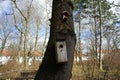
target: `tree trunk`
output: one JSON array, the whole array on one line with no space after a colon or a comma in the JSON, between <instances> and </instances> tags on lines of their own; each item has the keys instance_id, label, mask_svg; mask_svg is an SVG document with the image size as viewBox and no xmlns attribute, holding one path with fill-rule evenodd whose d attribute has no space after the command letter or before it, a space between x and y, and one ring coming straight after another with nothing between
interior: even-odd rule
<instances>
[{"instance_id":1,"label":"tree trunk","mask_svg":"<svg viewBox=\"0 0 120 80\"><path fill-rule=\"evenodd\" d=\"M27 69L27 65L28 59L27 61L28 51L28 22L26 20L26 27L24 35L25 40L24 38L24 65L25 71Z\"/></svg>"},{"instance_id":2,"label":"tree trunk","mask_svg":"<svg viewBox=\"0 0 120 80\"><path fill-rule=\"evenodd\" d=\"M48 26L46 26L46 29L44 41L41 49L42 57L44 54L42 53L44 53L46 45L47 40L48 30L47 31L48 27L47 29ZM46 23L46 25L47 25L47 24Z\"/></svg>"},{"instance_id":3,"label":"tree trunk","mask_svg":"<svg viewBox=\"0 0 120 80\"><path fill-rule=\"evenodd\" d=\"M3 52L5 48L7 41L8 38L10 34L5 35L7 36L3 36L5 37L2 42L1 48L0 49L1 49L0 52L0 57Z\"/></svg>"},{"instance_id":4,"label":"tree trunk","mask_svg":"<svg viewBox=\"0 0 120 80\"><path fill-rule=\"evenodd\" d=\"M99 11L100 19L99 17L100 23L99 22L100 26L100 40L99 53L99 66L100 70L103 70L102 65L102 13L101 4L101 0L98 0L99 6Z\"/></svg>"},{"instance_id":5,"label":"tree trunk","mask_svg":"<svg viewBox=\"0 0 120 80\"><path fill-rule=\"evenodd\" d=\"M39 28L38 21L37 22L37 27L36 25L37 28L36 33L35 42L34 51L37 51L37 47L38 39Z\"/></svg>"},{"instance_id":6,"label":"tree trunk","mask_svg":"<svg viewBox=\"0 0 120 80\"><path fill-rule=\"evenodd\" d=\"M2 46L0 52L0 57L3 52L5 47L6 41L6 40L2 42Z\"/></svg>"},{"instance_id":7,"label":"tree trunk","mask_svg":"<svg viewBox=\"0 0 120 80\"><path fill-rule=\"evenodd\" d=\"M72 71L73 60L74 56L74 51L75 47L76 39L74 31L73 19L72 18L74 17L70 16L68 17L67 21L63 21L61 17L62 17L62 13L63 11L67 11L70 14L72 14L72 9L68 1L71 1L69 0L53 0L52 16L51 23L50 32L50 36L47 47L43 60L35 77L35 80L70 80L70 79L72 75L71 71ZM58 39L65 39L66 41L67 52L68 62L61 63L57 63L56 60L55 45L55 41Z\"/></svg>"},{"instance_id":8,"label":"tree trunk","mask_svg":"<svg viewBox=\"0 0 120 80\"><path fill-rule=\"evenodd\" d=\"M22 49L23 36L23 34L24 33L20 32L20 36L19 41L20 39L19 43L19 47L18 45L19 50L18 55L18 61L20 61L21 54L20 53Z\"/></svg>"},{"instance_id":9,"label":"tree trunk","mask_svg":"<svg viewBox=\"0 0 120 80\"><path fill-rule=\"evenodd\" d=\"M98 44L97 31L97 23L96 10L95 11L96 5L95 7L96 3L93 2L96 0L92 0L93 4L93 6L94 12L93 10L94 18L94 33L95 37L94 35L95 41L95 55L97 60L98 53L97 49L98 51L98 45L96 44Z\"/></svg>"},{"instance_id":10,"label":"tree trunk","mask_svg":"<svg viewBox=\"0 0 120 80\"><path fill-rule=\"evenodd\" d=\"M79 49L78 53L79 57L78 55L79 59L79 64L82 60L82 55L81 48L82 50L81 45L81 13L77 14L79 15L79 23L78 21L79 25L79 32L78 39Z\"/></svg>"}]
</instances>

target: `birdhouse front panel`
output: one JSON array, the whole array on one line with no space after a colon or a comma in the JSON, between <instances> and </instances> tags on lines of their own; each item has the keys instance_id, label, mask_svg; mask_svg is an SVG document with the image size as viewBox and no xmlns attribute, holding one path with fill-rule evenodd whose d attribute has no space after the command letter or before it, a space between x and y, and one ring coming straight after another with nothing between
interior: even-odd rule
<instances>
[{"instance_id":1,"label":"birdhouse front panel","mask_svg":"<svg viewBox=\"0 0 120 80\"><path fill-rule=\"evenodd\" d=\"M69 61L68 60L67 55L66 42L67 41L56 41L56 58L58 63L61 63Z\"/></svg>"}]
</instances>

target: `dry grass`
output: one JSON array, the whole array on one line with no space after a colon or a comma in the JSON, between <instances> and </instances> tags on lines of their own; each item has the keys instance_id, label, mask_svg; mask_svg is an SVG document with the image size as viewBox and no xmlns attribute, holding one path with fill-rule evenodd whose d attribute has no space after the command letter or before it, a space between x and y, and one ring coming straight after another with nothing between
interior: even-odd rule
<instances>
[{"instance_id":1,"label":"dry grass","mask_svg":"<svg viewBox=\"0 0 120 80\"><path fill-rule=\"evenodd\" d=\"M23 64L17 64L19 63L15 61L11 61L7 63L8 64L2 65L0 67L0 80L3 79L10 78L14 78L19 76L21 71L25 69ZM26 69L30 70L34 70L38 69L40 63L41 62L38 61L34 62L34 65L28 66L27 65L28 68Z\"/></svg>"},{"instance_id":2,"label":"dry grass","mask_svg":"<svg viewBox=\"0 0 120 80\"><path fill-rule=\"evenodd\" d=\"M0 67L0 74L1 72L0 78L2 78L13 77L14 75L14 77L18 75L18 73L17 73L19 70L21 66L15 61L11 61L6 64L1 66Z\"/></svg>"},{"instance_id":3,"label":"dry grass","mask_svg":"<svg viewBox=\"0 0 120 80\"><path fill-rule=\"evenodd\" d=\"M72 71L72 80L84 80L84 75L80 73L82 73L81 67L78 65L77 65L74 63Z\"/></svg>"},{"instance_id":4,"label":"dry grass","mask_svg":"<svg viewBox=\"0 0 120 80\"><path fill-rule=\"evenodd\" d=\"M18 77L19 76L21 71L24 70L24 65L23 64L19 64L15 61L10 61L12 62L9 62L5 65L0 66L0 80L2 79L11 78ZM86 74L83 70L83 68L79 65L81 64L78 64L74 63L72 71L72 80L98 80L99 75L98 77L99 74L101 77L105 77L104 76L105 71L101 72L97 72L99 71L97 69L94 73L94 78L91 79L89 78L86 79L86 77L88 74L89 77L91 74L92 73L87 74L87 75ZM39 68L40 62L38 61L36 61L32 64L34 65L28 66L28 70L37 70ZM119 80L119 76L118 73L116 73L118 74L114 73L108 72L110 73L106 73L111 77L113 76L114 78L117 74L117 77L117 78L114 79ZM87 67L89 67L88 65Z\"/></svg>"}]
</instances>

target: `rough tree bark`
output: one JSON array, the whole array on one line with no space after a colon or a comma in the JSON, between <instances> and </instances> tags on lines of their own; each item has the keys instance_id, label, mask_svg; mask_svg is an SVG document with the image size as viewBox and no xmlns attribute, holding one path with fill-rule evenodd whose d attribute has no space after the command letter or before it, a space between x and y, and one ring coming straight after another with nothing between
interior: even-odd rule
<instances>
[{"instance_id":1,"label":"rough tree bark","mask_svg":"<svg viewBox=\"0 0 120 80\"><path fill-rule=\"evenodd\" d=\"M76 40L76 37L74 31L73 19L71 18L73 18L72 13L72 6L70 2L70 0L53 0L52 16L50 28L50 35L47 47L43 60L35 77L35 80L70 80L70 79L72 75L71 71L72 71L73 60L74 56L74 52ZM64 63L58 63L56 62L55 49L55 41L58 39L65 39L66 41L67 52L68 62ZM62 14L65 10L66 11L70 14L72 15L68 17L67 21L63 21L62 18Z\"/></svg>"}]
</instances>

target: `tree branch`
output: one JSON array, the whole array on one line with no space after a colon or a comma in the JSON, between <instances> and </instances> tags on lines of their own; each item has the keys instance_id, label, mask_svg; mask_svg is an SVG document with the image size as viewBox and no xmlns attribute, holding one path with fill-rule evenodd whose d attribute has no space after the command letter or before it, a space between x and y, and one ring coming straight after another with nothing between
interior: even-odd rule
<instances>
[{"instance_id":1,"label":"tree branch","mask_svg":"<svg viewBox=\"0 0 120 80\"><path fill-rule=\"evenodd\" d=\"M114 3L114 1L111 3L109 4L115 7L120 7L120 5Z\"/></svg>"},{"instance_id":2,"label":"tree branch","mask_svg":"<svg viewBox=\"0 0 120 80\"><path fill-rule=\"evenodd\" d=\"M12 0L12 1L15 5L15 6L22 16L25 20L26 21L27 21L27 17L25 17L25 16L21 10L19 8L16 3L16 0Z\"/></svg>"},{"instance_id":3,"label":"tree branch","mask_svg":"<svg viewBox=\"0 0 120 80\"><path fill-rule=\"evenodd\" d=\"M17 25L14 25L17 30L23 34L25 33L19 29Z\"/></svg>"},{"instance_id":4,"label":"tree branch","mask_svg":"<svg viewBox=\"0 0 120 80\"><path fill-rule=\"evenodd\" d=\"M28 8L27 15L28 13L27 18L28 19L30 15L30 8L31 10L33 0L31 0L30 6Z\"/></svg>"},{"instance_id":5,"label":"tree branch","mask_svg":"<svg viewBox=\"0 0 120 80\"><path fill-rule=\"evenodd\" d=\"M16 29L20 32L24 34L24 32L19 29L16 23L16 17L14 12L13 5L12 6L13 15L14 21L14 25ZM15 1L11 0L14 2L14 5L16 0Z\"/></svg>"}]
</instances>

